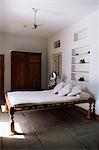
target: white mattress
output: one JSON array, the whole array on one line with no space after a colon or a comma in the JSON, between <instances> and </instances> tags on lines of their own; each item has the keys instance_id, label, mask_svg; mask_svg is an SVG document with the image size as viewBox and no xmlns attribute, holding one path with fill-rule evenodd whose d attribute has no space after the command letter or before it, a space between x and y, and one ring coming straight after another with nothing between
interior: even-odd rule
<instances>
[{"instance_id":1,"label":"white mattress","mask_svg":"<svg viewBox=\"0 0 99 150\"><path fill-rule=\"evenodd\" d=\"M22 91L8 92L7 95L8 93L8 98L11 106L13 106L19 104L26 104L30 103L38 105L41 104L50 104L64 102L79 100L80 99L80 95L74 96L63 96L61 97L57 95L59 94L53 94L53 92L52 92L53 90L45 90L43 91Z\"/></svg>"}]
</instances>

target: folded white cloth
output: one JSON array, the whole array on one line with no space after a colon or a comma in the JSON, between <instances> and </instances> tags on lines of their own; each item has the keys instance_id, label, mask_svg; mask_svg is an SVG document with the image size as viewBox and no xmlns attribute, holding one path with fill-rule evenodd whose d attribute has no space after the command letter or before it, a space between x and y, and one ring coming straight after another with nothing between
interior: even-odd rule
<instances>
[{"instance_id":1,"label":"folded white cloth","mask_svg":"<svg viewBox=\"0 0 99 150\"><path fill-rule=\"evenodd\" d=\"M80 86L75 86L71 89L73 90L67 95L70 96L74 96L80 94L82 92Z\"/></svg>"},{"instance_id":2,"label":"folded white cloth","mask_svg":"<svg viewBox=\"0 0 99 150\"><path fill-rule=\"evenodd\" d=\"M59 92L62 88L64 86L64 82L62 82L58 84L54 87L53 92L55 94Z\"/></svg>"},{"instance_id":3,"label":"folded white cloth","mask_svg":"<svg viewBox=\"0 0 99 150\"><path fill-rule=\"evenodd\" d=\"M71 89L71 85L69 83L63 87L58 93L58 96L64 96L68 94L69 92L70 94Z\"/></svg>"}]
</instances>

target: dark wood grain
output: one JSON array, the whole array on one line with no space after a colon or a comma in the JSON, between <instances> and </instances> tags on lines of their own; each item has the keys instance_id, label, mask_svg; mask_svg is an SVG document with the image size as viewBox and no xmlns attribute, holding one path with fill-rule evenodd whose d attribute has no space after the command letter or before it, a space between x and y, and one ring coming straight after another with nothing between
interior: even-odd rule
<instances>
[{"instance_id":1,"label":"dark wood grain","mask_svg":"<svg viewBox=\"0 0 99 150\"><path fill-rule=\"evenodd\" d=\"M1 105L1 100L4 96L4 55L0 55L0 103Z\"/></svg>"},{"instance_id":2,"label":"dark wood grain","mask_svg":"<svg viewBox=\"0 0 99 150\"><path fill-rule=\"evenodd\" d=\"M11 54L11 89L14 90L40 90L41 88L41 54L39 53L35 53L21 52L17 52L13 51Z\"/></svg>"}]
</instances>

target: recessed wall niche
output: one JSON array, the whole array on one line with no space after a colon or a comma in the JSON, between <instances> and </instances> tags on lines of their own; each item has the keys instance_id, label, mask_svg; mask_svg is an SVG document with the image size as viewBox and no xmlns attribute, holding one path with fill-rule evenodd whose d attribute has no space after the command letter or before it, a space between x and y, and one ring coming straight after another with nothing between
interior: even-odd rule
<instances>
[{"instance_id":1,"label":"recessed wall niche","mask_svg":"<svg viewBox=\"0 0 99 150\"><path fill-rule=\"evenodd\" d=\"M83 28L83 29L75 33L74 34L74 41L78 41L87 37L87 28Z\"/></svg>"},{"instance_id":2,"label":"recessed wall niche","mask_svg":"<svg viewBox=\"0 0 99 150\"><path fill-rule=\"evenodd\" d=\"M54 42L54 48L56 48L60 47L60 40L58 40Z\"/></svg>"}]
</instances>

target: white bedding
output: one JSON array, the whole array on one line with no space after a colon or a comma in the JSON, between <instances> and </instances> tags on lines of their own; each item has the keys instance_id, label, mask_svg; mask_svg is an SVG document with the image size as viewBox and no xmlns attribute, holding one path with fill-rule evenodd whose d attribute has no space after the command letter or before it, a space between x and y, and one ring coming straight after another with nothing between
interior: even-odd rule
<instances>
[{"instance_id":1,"label":"white bedding","mask_svg":"<svg viewBox=\"0 0 99 150\"><path fill-rule=\"evenodd\" d=\"M80 95L74 96L63 96L61 97L57 95L59 94L53 94L53 90L46 90L42 91L22 91L8 92L7 95L8 93L8 98L11 106L14 106L18 104L25 104L32 103L37 105L42 104L49 104L58 103L72 101L78 100L80 99Z\"/></svg>"}]
</instances>

